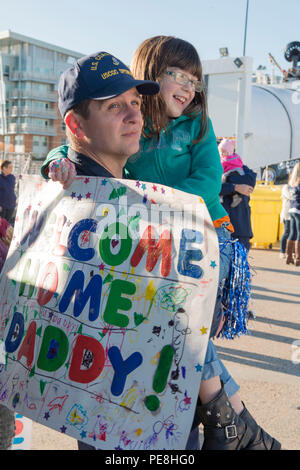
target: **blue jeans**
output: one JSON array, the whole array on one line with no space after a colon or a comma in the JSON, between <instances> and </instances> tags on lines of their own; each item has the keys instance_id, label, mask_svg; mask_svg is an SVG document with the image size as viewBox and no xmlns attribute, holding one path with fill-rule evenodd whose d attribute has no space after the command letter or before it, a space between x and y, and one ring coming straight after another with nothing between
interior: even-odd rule
<instances>
[{"instance_id":1,"label":"blue jeans","mask_svg":"<svg viewBox=\"0 0 300 470\"><path fill-rule=\"evenodd\" d=\"M280 243L280 251L281 253L285 253L286 249L286 245L287 241L290 231L290 220L285 219L284 222L284 231L281 238Z\"/></svg>"},{"instance_id":2,"label":"blue jeans","mask_svg":"<svg viewBox=\"0 0 300 470\"><path fill-rule=\"evenodd\" d=\"M290 213L290 232L287 240L300 241L300 214L298 213Z\"/></svg>"}]
</instances>

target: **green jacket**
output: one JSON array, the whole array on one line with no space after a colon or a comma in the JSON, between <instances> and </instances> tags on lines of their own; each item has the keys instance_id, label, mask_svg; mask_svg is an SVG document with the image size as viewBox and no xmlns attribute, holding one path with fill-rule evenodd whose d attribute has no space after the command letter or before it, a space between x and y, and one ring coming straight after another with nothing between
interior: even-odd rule
<instances>
[{"instance_id":1,"label":"green jacket","mask_svg":"<svg viewBox=\"0 0 300 470\"><path fill-rule=\"evenodd\" d=\"M210 119L207 136L197 144L192 143L199 136L201 121L201 113L196 118L192 119L188 115L183 115L169 123L166 129L161 132L159 142L152 139L142 138L140 142L140 151L128 159L126 168L132 178L165 185L193 194L201 196L206 204L212 220L216 220L227 215L220 201L219 195L221 188L221 179L223 172L216 140Z\"/></svg>"},{"instance_id":2,"label":"green jacket","mask_svg":"<svg viewBox=\"0 0 300 470\"><path fill-rule=\"evenodd\" d=\"M216 139L210 119L207 136L195 145L193 141L198 137L200 130L201 114L192 120L189 116L183 115L171 122L166 129L162 131L158 142L154 139L141 138L140 145L140 151L136 154L129 158L126 168L129 172L130 178L142 181L146 181L169 186L193 194L201 196L204 200L213 221L228 215L220 202L219 195L221 188L221 179L223 171L217 146ZM62 146L51 151L44 162L41 171L45 178L44 170L50 161L67 155L68 146Z\"/></svg>"}]
</instances>

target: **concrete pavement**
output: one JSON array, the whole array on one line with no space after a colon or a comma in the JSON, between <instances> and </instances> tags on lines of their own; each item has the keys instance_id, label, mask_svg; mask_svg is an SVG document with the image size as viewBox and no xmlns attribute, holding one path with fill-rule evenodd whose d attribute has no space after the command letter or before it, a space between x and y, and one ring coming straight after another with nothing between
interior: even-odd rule
<instances>
[{"instance_id":1,"label":"concrete pavement","mask_svg":"<svg viewBox=\"0 0 300 470\"><path fill-rule=\"evenodd\" d=\"M284 260L279 259L279 250L250 250L250 262L254 270L251 306L256 315L256 319L250 322L251 336L241 337L233 341L219 339L215 342L221 359L223 359L231 374L240 385L240 395L248 409L262 427L281 442L284 450L300 450L300 269L292 265L286 265ZM70 450L77 449L76 440L33 422L32 450Z\"/></svg>"}]
</instances>

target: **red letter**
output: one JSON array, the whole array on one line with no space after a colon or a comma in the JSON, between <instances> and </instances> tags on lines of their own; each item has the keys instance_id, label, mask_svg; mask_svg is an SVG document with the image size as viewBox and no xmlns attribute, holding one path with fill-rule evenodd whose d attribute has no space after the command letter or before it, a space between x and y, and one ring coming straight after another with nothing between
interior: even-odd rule
<instances>
[{"instance_id":1,"label":"red letter","mask_svg":"<svg viewBox=\"0 0 300 470\"><path fill-rule=\"evenodd\" d=\"M161 272L162 276L167 277L171 270L171 259L172 243L171 234L169 230L165 230L160 237L157 243L155 239L155 231L153 227L149 225L143 234L142 238L140 239L139 243L134 252L131 259L131 266L136 267L139 263L145 252L147 250L146 270L150 272L152 271L156 264L160 255L162 255Z\"/></svg>"},{"instance_id":2,"label":"red letter","mask_svg":"<svg viewBox=\"0 0 300 470\"><path fill-rule=\"evenodd\" d=\"M58 219L55 229L54 242L54 247L52 251L52 255L62 256L65 254L66 248L65 246L60 244L61 232L62 234L63 227L66 222L67 219L65 215L61 215Z\"/></svg>"},{"instance_id":3,"label":"red letter","mask_svg":"<svg viewBox=\"0 0 300 470\"><path fill-rule=\"evenodd\" d=\"M30 367L33 361L34 357L35 336L36 334L36 322L32 321L29 326L25 337L19 350L17 358L19 361L23 356L27 358L27 366Z\"/></svg>"},{"instance_id":4,"label":"red letter","mask_svg":"<svg viewBox=\"0 0 300 470\"><path fill-rule=\"evenodd\" d=\"M95 338L82 335L79 335L74 348L69 373L69 378L73 381L81 383L89 383L96 379L99 376L103 369L105 361L105 353L101 344Z\"/></svg>"},{"instance_id":5,"label":"red letter","mask_svg":"<svg viewBox=\"0 0 300 470\"><path fill-rule=\"evenodd\" d=\"M39 305L43 306L49 302L56 291L58 283L58 274L57 269L55 263L49 262L46 266L43 274L39 283L37 295L37 301ZM47 286L45 286L47 279L48 281ZM49 281L48 276L50 279L50 284Z\"/></svg>"}]
</instances>

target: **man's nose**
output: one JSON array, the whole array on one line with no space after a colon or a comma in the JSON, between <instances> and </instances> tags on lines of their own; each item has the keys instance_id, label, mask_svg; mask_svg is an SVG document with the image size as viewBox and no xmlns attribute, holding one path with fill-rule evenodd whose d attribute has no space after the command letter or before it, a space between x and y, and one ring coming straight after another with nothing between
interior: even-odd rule
<instances>
[{"instance_id":1,"label":"man's nose","mask_svg":"<svg viewBox=\"0 0 300 470\"><path fill-rule=\"evenodd\" d=\"M142 116L141 111L139 108L131 106L128 106L126 110L125 119L126 120L124 121L138 123L136 122L142 121Z\"/></svg>"}]
</instances>

